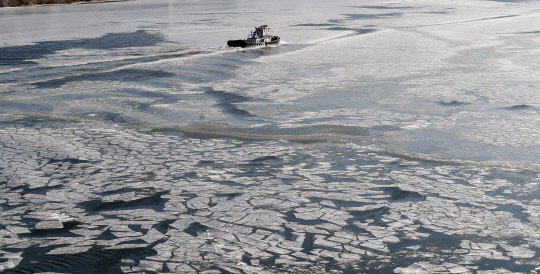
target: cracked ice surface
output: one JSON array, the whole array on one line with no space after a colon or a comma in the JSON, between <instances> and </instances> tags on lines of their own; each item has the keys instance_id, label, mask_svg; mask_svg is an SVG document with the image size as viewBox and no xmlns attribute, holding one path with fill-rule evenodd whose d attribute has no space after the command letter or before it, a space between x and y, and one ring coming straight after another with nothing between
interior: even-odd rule
<instances>
[{"instance_id":1,"label":"cracked ice surface","mask_svg":"<svg viewBox=\"0 0 540 274\"><path fill-rule=\"evenodd\" d=\"M362 272L375 269L384 272L407 273L485 273L530 272L538 263L540 201L535 197L537 176L520 168L483 165L466 162L436 162L393 155L360 142L303 144L284 141L243 141L227 139L192 139L178 133L143 131L80 124L37 122L30 127L3 125L0 129L0 140L2 145L0 187L0 268L6 273L41 271L50 272L68 272L71 268L85 266L102 272L141 273L295 273Z\"/></svg>"}]
</instances>

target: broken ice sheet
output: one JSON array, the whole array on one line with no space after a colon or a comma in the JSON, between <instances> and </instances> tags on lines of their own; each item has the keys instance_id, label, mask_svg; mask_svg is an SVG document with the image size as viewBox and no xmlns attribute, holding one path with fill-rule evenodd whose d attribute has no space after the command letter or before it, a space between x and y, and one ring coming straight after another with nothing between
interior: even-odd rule
<instances>
[{"instance_id":1,"label":"broken ice sheet","mask_svg":"<svg viewBox=\"0 0 540 274\"><path fill-rule=\"evenodd\" d=\"M295 272L325 273L326 269L339 273L349 264L359 265L359 272L368 271L362 265L388 266L406 256L428 257L437 262L444 262L446 256L454 256L456 265L446 266L448 271L473 270L472 264L485 260L523 260L529 264L537 255L533 247L535 218L517 218L520 207L534 213L533 205L520 204L511 196L490 192L509 184L509 180L491 179L497 175L478 166L439 163L437 168L419 161L397 166L388 163L400 162L398 155L390 159L378 151L345 143L301 145L272 140L271 147L284 155L266 173L260 165L249 165L250 161L263 155L270 143L232 140L185 139L177 135L158 134L125 129L126 136L120 137L117 131L98 130L82 123L79 137L59 126L27 137L23 131L16 134L31 144L39 134L59 133L57 138L100 153L93 155L92 168L79 164L59 166L55 170L59 186L65 184L80 190L79 196L53 195L48 197L73 197L61 203L46 199L43 194L14 195L1 220L5 227L2 240L11 248L30 249L36 245L50 249L47 254L56 256L89 252L92 246L101 246L107 250L154 250L135 259L124 258L124 271L163 271L164 267L201 272L225 269L230 272L267 271L271 273L281 270ZM407 270L440 271L432 264L413 264L409 266L394 266L395 271ZM4 161L9 181L22 171ZM527 247L506 243L509 235L532 245ZM20 150L24 158L39 159L35 150ZM19 238L31 233L38 228L43 235ZM462 248L459 238L472 239ZM167 162L155 164L158 157L167 158ZM336 156L337 151L347 151L347 156ZM40 164L32 164L27 169L38 169ZM75 156L62 159L75 163ZM14 135L15 130L0 133L6 135ZM501 204L516 205L508 208L496 206ZM413 195L404 200L399 194ZM63 224L70 223L78 225L66 228ZM43 191L47 189L34 188L30 191ZM171 155L183 155L177 160ZM84 167L92 170L85 174ZM306 181L307 174L313 179Z\"/></svg>"},{"instance_id":2,"label":"broken ice sheet","mask_svg":"<svg viewBox=\"0 0 540 274\"><path fill-rule=\"evenodd\" d=\"M67 254L74 254L86 252L92 248L92 245L88 245L86 246L68 246L56 248L46 253L46 254L50 255Z\"/></svg>"},{"instance_id":3,"label":"broken ice sheet","mask_svg":"<svg viewBox=\"0 0 540 274\"><path fill-rule=\"evenodd\" d=\"M532 258L536 256L536 252L525 247L521 246L514 246L506 244L501 244L501 247L508 252L508 256L510 256L514 258Z\"/></svg>"},{"instance_id":4,"label":"broken ice sheet","mask_svg":"<svg viewBox=\"0 0 540 274\"><path fill-rule=\"evenodd\" d=\"M36 229L57 229L62 228L64 227L61 221L42 221L38 223L35 226Z\"/></svg>"}]
</instances>

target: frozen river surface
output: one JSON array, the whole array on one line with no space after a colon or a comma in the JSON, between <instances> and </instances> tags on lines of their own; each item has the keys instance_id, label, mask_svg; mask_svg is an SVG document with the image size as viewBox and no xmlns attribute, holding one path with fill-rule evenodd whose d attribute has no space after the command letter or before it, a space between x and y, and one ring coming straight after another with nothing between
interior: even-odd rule
<instances>
[{"instance_id":1,"label":"frozen river surface","mask_svg":"<svg viewBox=\"0 0 540 274\"><path fill-rule=\"evenodd\" d=\"M540 62L540 3L536 1L375 1L192 1L135 1L0 9L0 37L0 273L535 273L540 272ZM268 24L284 43L277 47L244 50L224 47L228 39L241 39L260 24Z\"/></svg>"}]
</instances>

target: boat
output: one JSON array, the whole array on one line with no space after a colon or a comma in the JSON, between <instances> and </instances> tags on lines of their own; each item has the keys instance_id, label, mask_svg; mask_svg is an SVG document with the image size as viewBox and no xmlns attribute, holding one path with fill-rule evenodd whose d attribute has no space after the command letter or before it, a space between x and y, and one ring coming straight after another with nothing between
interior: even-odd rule
<instances>
[{"instance_id":1,"label":"boat","mask_svg":"<svg viewBox=\"0 0 540 274\"><path fill-rule=\"evenodd\" d=\"M280 36L271 36L269 33L271 28L266 25L262 25L256 28L255 26L255 31L250 34L247 39L241 40L229 40L227 43L228 46L233 47L240 47L244 48L249 47L263 47L280 44Z\"/></svg>"}]
</instances>

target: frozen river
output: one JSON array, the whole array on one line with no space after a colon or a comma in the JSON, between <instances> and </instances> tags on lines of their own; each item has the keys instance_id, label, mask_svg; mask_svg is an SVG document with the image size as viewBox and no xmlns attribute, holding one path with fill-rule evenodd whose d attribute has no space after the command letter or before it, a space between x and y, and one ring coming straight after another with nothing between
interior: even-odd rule
<instances>
[{"instance_id":1,"label":"frozen river","mask_svg":"<svg viewBox=\"0 0 540 274\"><path fill-rule=\"evenodd\" d=\"M484 273L540 273L540 62L540 1L379 1L257 1L136 0L117 2L0 9L0 82L0 273ZM281 46L258 49L226 48L227 39L244 39L255 26L267 24L282 41Z\"/></svg>"}]
</instances>

